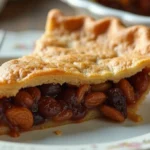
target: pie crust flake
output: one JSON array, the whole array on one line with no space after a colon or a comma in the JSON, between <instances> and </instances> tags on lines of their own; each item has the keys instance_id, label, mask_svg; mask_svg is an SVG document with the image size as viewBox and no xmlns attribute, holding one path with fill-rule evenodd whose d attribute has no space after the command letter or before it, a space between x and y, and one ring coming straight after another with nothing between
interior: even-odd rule
<instances>
[{"instance_id":1,"label":"pie crust flake","mask_svg":"<svg viewBox=\"0 0 150 150\"><path fill-rule=\"evenodd\" d=\"M4 134L8 133L12 136L18 136L19 132L56 126L64 124L79 122L96 118L100 116L104 116L114 121L123 122L127 117L137 122L141 120L140 116L136 114L137 107L148 92L150 88L150 79L149 75L150 69L150 28L142 26L125 27L118 18L106 18L99 20L95 20L87 16L80 16L68 17L63 15L61 11L54 9L48 15L46 26L46 30L42 37L37 41L35 51L31 54L18 59L12 60L5 63L0 66L0 96L1 100L0 105L0 111L1 115L0 120L0 134Z\"/></svg>"}]
</instances>

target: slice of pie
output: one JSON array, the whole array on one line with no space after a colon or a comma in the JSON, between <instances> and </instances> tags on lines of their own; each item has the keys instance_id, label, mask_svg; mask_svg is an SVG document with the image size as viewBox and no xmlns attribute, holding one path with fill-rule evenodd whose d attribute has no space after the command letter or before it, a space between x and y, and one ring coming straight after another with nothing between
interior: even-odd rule
<instances>
[{"instance_id":1,"label":"slice of pie","mask_svg":"<svg viewBox=\"0 0 150 150\"><path fill-rule=\"evenodd\" d=\"M71 123L80 122L91 119L104 117L117 122L123 122L127 117L137 122L142 118L136 114L137 107L148 92L150 87L150 79L149 75L150 69L150 29L144 26L136 26L125 28L117 18L107 18L96 21L90 17L84 16L66 17L58 10L51 10L47 20L46 31L42 37L37 42L35 51L30 55L17 59L9 61L0 66L0 115L0 134L9 134L12 136L18 136L19 132L27 131L35 129L40 129Z\"/></svg>"}]
</instances>

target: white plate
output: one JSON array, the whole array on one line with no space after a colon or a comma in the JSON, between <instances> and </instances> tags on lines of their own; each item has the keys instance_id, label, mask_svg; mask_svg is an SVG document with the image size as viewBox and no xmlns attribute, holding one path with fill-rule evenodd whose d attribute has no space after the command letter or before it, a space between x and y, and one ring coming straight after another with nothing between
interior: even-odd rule
<instances>
[{"instance_id":1,"label":"white plate","mask_svg":"<svg viewBox=\"0 0 150 150\"><path fill-rule=\"evenodd\" d=\"M143 16L139 15L124 11L115 9L108 7L106 7L102 5L92 1L93 0L61 0L64 2L75 8L75 9L77 13L90 15L96 18L99 18L109 16L114 16L120 18L121 18L124 23L124 24L129 25L134 25L139 24L150 25L150 17L148 16Z\"/></svg>"},{"instance_id":2,"label":"white plate","mask_svg":"<svg viewBox=\"0 0 150 150\"><path fill-rule=\"evenodd\" d=\"M22 135L18 138L12 138L8 136L4 135L5 136L0 136L0 149L5 150L9 149L16 150L22 149L23 150L47 150L51 148L53 150L90 150L106 149L109 150L120 150L131 149L150 148L150 120L149 113L150 103L149 98L150 100L150 95L148 95L146 99L142 105L139 112L143 117L144 121L138 124L128 120L121 124L109 122L104 120L94 120L78 124L72 124L43 130L33 131L20 134ZM62 136L58 136L53 133L57 130L61 130L64 134ZM12 58L0 58L0 63L7 61Z\"/></svg>"}]
</instances>

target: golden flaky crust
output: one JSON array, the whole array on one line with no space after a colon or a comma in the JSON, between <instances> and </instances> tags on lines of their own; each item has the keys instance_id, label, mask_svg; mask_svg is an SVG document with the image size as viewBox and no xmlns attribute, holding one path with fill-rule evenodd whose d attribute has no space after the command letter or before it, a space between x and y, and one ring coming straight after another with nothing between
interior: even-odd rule
<instances>
[{"instance_id":1,"label":"golden flaky crust","mask_svg":"<svg viewBox=\"0 0 150 150\"><path fill-rule=\"evenodd\" d=\"M146 66L150 66L150 29L144 26L136 26L125 28L117 18L107 18L96 21L91 18L86 16L66 17L58 10L51 10L47 19L46 32L37 42L36 49L33 54L14 60L4 63L0 68L0 97L6 96L7 97L16 95L19 89L25 87L40 85L44 83L59 83L61 84L65 82L77 85L86 83L89 84L95 84L107 81L108 80L112 80L116 82L123 78L128 77L142 70Z\"/></svg>"}]
</instances>

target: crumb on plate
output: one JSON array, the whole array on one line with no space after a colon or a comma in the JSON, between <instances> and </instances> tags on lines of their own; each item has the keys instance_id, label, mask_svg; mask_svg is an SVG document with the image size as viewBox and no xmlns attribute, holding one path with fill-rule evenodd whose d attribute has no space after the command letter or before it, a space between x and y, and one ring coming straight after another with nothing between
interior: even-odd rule
<instances>
[{"instance_id":1,"label":"crumb on plate","mask_svg":"<svg viewBox=\"0 0 150 150\"><path fill-rule=\"evenodd\" d=\"M63 135L62 134L62 131L58 130L54 131L55 134L59 136Z\"/></svg>"}]
</instances>

